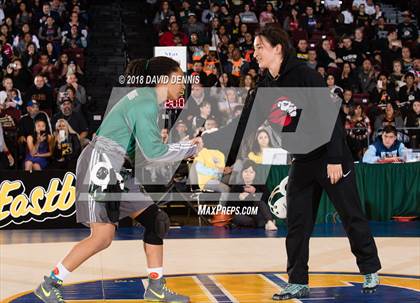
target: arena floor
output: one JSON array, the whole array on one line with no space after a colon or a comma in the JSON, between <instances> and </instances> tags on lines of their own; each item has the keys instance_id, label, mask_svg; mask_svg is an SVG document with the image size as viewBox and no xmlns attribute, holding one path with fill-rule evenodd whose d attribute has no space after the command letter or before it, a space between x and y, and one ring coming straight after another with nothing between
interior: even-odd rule
<instances>
[{"instance_id":1,"label":"arena floor","mask_svg":"<svg viewBox=\"0 0 420 303\"><path fill-rule=\"evenodd\" d=\"M169 237L165 242L165 274L169 285L173 290L190 296L193 302L271 302L272 294L281 290L287 280L286 269L285 230L283 225L277 233L249 229L231 230L209 227L187 227L172 229ZM316 226L311 243L310 274L311 297L304 300L293 300L288 302L420 302L420 223L390 223L371 223L383 267L381 271L381 286L375 295L364 295L360 293L361 276L357 274L357 268L341 226L329 224ZM87 303L106 302L120 303L127 302L141 302L146 280L145 257L141 243L137 240L143 232L137 228L120 228L114 242L109 249L91 259L69 277L65 284L63 293L67 303L83 302ZM76 242L89 234L89 229L55 230L0 230L0 303L26 303L41 302L31 293L39 282Z\"/></svg>"}]
</instances>

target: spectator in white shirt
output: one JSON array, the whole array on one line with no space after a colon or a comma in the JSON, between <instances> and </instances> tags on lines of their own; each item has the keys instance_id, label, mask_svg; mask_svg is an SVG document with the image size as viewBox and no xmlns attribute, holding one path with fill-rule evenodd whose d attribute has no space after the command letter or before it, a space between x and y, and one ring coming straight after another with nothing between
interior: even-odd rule
<instances>
[{"instance_id":1,"label":"spectator in white shirt","mask_svg":"<svg viewBox=\"0 0 420 303\"><path fill-rule=\"evenodd\" d=\"M324 5L326 9L331 10L339 10L341 5L341 1L339 0L324 0Z\"/></svg>"},{"instance_id":2,"label":"spectator in white shirt","mask_svg":"<svg viewBox=\"0 0 420 303\"><path fill-rule=\"evenodd\" d=\"M375 3L374 5L373 0L367 0L367 2L365 6L365 13L370 16L375 15L376 12L375 7Z\"/></svg>"}]
</instances>

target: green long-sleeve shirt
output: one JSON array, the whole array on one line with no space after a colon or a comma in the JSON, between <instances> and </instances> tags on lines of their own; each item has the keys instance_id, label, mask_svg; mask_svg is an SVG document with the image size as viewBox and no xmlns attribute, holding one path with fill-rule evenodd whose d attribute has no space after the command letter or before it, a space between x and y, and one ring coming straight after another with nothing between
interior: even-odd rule
<instances>
[{"instance_id":1,"label":"green long-sleeve shirt","mask_svg":"<svg viewBox=\"0 0 420 303\"><path fill-rule=\"evenodd\" d=\"M151 161L178 161L195 154L196 147L187 142L183 142L171 144L166 144L162 143L158 121L158 114L159 110L155 88L138 88L130 92L117 102L117 103L106 116L97 132L97 136L102 136L110 139L117 143L126 150L127 155L132 159L134 159L136 143L146 160Z\"/></svg>"}]
</instances>

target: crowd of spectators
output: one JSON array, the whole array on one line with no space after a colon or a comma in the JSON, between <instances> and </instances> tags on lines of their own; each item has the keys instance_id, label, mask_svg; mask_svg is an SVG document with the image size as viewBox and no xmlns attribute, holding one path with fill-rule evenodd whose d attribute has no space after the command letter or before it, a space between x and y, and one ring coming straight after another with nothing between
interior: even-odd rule
<instances>
[{"instance_id":1,"label":"crowd of spectators","mask_svg":"<svg viewBox=\"0 0 420 303\"><path fill-rule=\"evenodd\" d=\"M52 0L48 1L38 0L0 0L0 76L1 80L0 99L0 169L13 167L30 171L52 168L75 169L76 159L87 142L88 126L84 107L87 102L86 91L84 87L84 65L89 35L89 27L88 2L84 0Z\"/></svg>"},{"instance_id":2,"label":"crowd of spectators","mask_svg":"<svg viewBox=\"0 0 420 303\"><path fill-rule=\"evenodd\" d=\"M379 137L384 126L393 125L398 129L398 139L408 147L419 148L419 125L420 69L418 28L414 18L415 12L407 10L403 11L400 19L392 23L383 10L381 1L365 0L333 0L237 1L149 1L149 16L146 22L152 22L161 46L187 46L189 74L200 75L201 84L192 87L191 97L186 104L191 114L187 120L181 122L190 135L197 133L198 124L204 129L207 118L212 118L211 123L220 127L229 122L231 118L239 114L246 99L247 92L254 87L260 76L258 66L253 56L253 42L256 31L267 23L278 22L291 38L297 58L322 75L328 87L343 99L343 109L345 127L347 131L349 144L355 160L361 160L368 145ZM202 91L202 86L212 88L206 96ZM403 1L393 1L394 6L400 3L407 4ZM220 95L220 88L226 89Z\"/></svg>"}]
</instances>

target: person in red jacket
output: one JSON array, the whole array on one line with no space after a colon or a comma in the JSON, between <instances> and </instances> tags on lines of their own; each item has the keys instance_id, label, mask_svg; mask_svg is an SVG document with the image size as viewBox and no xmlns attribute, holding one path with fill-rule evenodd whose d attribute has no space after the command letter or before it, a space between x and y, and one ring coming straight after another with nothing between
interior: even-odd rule
<instances>
[{"instance_id":1,"label":"person in red jacket","mask_svg":"<svg viewBox=\"0 0 420 303\"><path fill-rule=\"evenodd\" d=\"M180 36L181 40L183 46L187 46L189 42L188 38L185 33L179 31L179 26L177 22L171 22L169 26L169 31L168 31L161 35L160 39L159 40L159 44L162 46L176 46L176 42L175 44L174 39L175 36Z\"/></svg>"}]
</instances>

